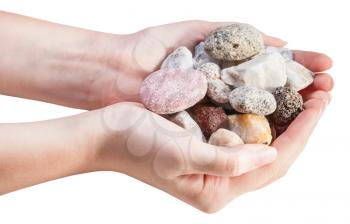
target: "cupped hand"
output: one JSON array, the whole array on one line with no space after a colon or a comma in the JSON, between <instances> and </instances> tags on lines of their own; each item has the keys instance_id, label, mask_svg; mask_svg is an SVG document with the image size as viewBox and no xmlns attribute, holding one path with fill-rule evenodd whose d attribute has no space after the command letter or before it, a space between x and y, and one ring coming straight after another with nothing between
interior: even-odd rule
<instances>
[{"instance_id":1,"label":"cupped hand","mask_svg":"<svg viewBox=\"0 0 350 224\"><path fill-rule=\"evenodd\" d=\"M330 100L329 92L333 87L333 79L327 74L321 72L330 68L332 62L328 57L322 54L312 52L294 51L294 56L297 61L316 73L316 77L312 85L302 91L305 109L290 125L287 130L272 143L272 147L267 147L263 145L241 145L234 148L228 148L212 146L198 141L182 129L159 116L146 110L141 105L127 104L115 104L100 111L103 130L94 133L98 138L97 169L118 171L124 173L156 187L180 199L205 212L214 212L225 206L229 201L242 194L259 188L271 183L284 175L305 146L308 139ZM278 155L276 160L275 148Z\"/></svg>"}]
</instances>

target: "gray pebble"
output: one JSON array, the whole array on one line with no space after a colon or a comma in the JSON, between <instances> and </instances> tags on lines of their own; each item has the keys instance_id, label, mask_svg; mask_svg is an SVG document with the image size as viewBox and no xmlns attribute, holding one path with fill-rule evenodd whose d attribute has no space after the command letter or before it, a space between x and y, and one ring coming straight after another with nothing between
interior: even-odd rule
<instances>
[{"instance_id":1,"label":"gray pebble","mask_svg":"<svg viewBox=\"0 0 350 224\"><path fill-rule=\"evenodd\" d=\"M221 71L219 66L217 64L210 62L206 63L205 63L198 67L197 70L201 71L206 77L208 81L213 80L215 80L220 79L220 75Z\"/></svg>"},{"instance_id":2,"label":"gray pebble","mask_svg":"<svg viewBox=\"0 0 350 224\"><path fill-rule=\"evenodd\" d=\"M187 48L182 46L178 48L170 54L167 57L163 62L160 69L162 70L171 69L179 69L184 70L188 69L193 68L193 64L192 53Z\"/></svg>"},{"instance_id":3,"label":"gray pebble","mask_svg":"<svg viewBox=\"0 0 350 224\"><path fill-rule=\"evenodd\" d=\"M219 79L215 80L212 80L208 81L208 85L207 96L212 100L217 103L224 104L229 102L228 97L231 91L230 87L221 80Z\"/></svg>"},{"instance_id":4,"label":"gray pebble","mask_svg":"<svg viewBox=\"0 0 350 224\"><path fill-rule=\"evenodd\" d=\"M233 90L229 96L229 101L232 107L237 111L241 113L249 113L261 115L268 115L273 113L276 109L276 102L273 95L271 93L255 87L246 86L244 87L239 87Z\"/></svg>"},{"instance_id":5,"label":"gray pebble","mask_svg":"<svg viewBox=\"0 0 350 224\"><path fill-rule=\"evenodd\" d=\"M214 59L207 54L204 49L204 42L200 42L195 48L194 59L193 57L194 63L194 67L197 68L203 64L210 62L216 63L217 65L218 61Z\"/></svg>"},{"instance_id":6,"label":"gray pebble","mask_svg":"<svg viewBox=\"0 0 350 224\"><path fill-rule=\"evenodd\" d=\"M290 123L297 117L297 115L303 111L303 101L302 97L295 89L287 87L278 87L273 94L276 100L277 104L277 108L274 113L270 116L273 123L280 126L288 125Z\"/></svg>"},{"instance_id":7,"label":"gray pebble","mask_svg":"<svg viewBox=\"0 0 350 224\"><path fill-rule=\"evenodd\" d=\"M250 25L241 23L236 23L221 27L213 31L209 34L205 40L204 45L205 50L209 55L215 59L219 60L230 61L236 61L243 60L247 58L251 57L261 52L264 48L263 39L261 33L257 29Z\"/></svg>"}]
</instances>

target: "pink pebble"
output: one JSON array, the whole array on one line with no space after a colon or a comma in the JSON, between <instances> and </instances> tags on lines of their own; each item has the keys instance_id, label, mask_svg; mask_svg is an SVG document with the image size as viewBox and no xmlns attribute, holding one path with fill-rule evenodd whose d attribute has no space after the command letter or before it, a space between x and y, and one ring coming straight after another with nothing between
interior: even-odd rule
<instances>
[{"instance_id":1,"label":"pink pebble","mask_svg":"<svg viewBox=\"0 0 350 224\"><path fill-rule=\"evenodd\" d=\"M207 90L207 81L205 76L199 71L192 69L184 70L172 69L170 70L160 70L153 73L146 78L143 82L140 91L140 98L145 107L154 112L160 114L169 114L182 111L194 105L203 98L205 97Z\"/></svg>"}]
</instances>

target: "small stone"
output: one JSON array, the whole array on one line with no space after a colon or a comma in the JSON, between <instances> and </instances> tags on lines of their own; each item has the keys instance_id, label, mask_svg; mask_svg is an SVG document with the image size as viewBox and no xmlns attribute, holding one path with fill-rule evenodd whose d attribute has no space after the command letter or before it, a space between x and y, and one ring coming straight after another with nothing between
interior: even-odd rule
<instances>
[{"instance_id":1,"label":"small stone","mask_svg":"<svg viewBox=\"0 0 350 224\"><path fill-rule=\"evenodd\" d=\"M190 132L194 136L198 139L204 142L206 142L206 140L200 128L196 122L193 119L188 112L184 111L182 111L175 114L171 115L170 115L168 119L179 126Z\"/></svg>"},{"instance_id":2,"label":"small stone","mask_svg":"<svg viewBox=\"0 0 350 224\"><path fill-rule=\"evenodd\" d=\"M206 77L208 81L211 80L215 80L220 79L220 75L221 71L219 66L217 64L210 62L206 63L205 63L198 67L197 69L203 73Z\"/></svg>"},{"instance_id":3,"label":"small stone","mask_svg":"<svg viewBox=\"0 0 350 224\"><path fill-rule=\"evenodd\" d=\"M235 133L231 131L226 129L220 128L211 135L208 142L210 144L218 146L231 147L233 147L239 144L244 144L243 140Z\"/></svg>"},{"instance_id":4,"label":"small stone","mask_svg":"<svg viewBox=\"0 0 350 224\"><path fill-rule=\"evenodd\" d=\"M286 87L280 87L276 89L276 90L273 94L276 100L277 104L277 108L274 113L270 116L273 123L279 126L285 126L289 124L297 117L299 113L303 111L303 101L302 97L297 91L292 88Z\"/></svg>"},{"instance_id":5,"label":"small stone","mask_svg":"<svg viewBox=\"0 0 350 224\"><path fill-rule=\"evenodd\" d=\"M203 133L206 138L209 138L213 132L214 132L226 122L227 118L227 116L222 108L213 106L201 105L196 105L193 109L193 117L201 129Z\"/></svg>"},{"instance_id":6,"label":"small stone","mask_svg":"<svg viewBox=\"0 0 350 224\"><path fill-rule=\"evenodd\" d=\"M252 57L242 60L236 61L221 61L220 66L223 69L231 67L236 66L245 62L252 59Z\"/></svg>"},{"instance_id":7,"label":"small stone","mask_svg":"<svg viewBox=\"0 0 350 224\"><path fill-rule=\"evenodd\" d=\"M268 115L273 113L276 109L276 101L271 93L255 87L246 86L244 87L239 87L233 90L229 96L229 101L231 105L237 112L244 113L251 113L261 115Z\"/></svg>"},{"instance_id":8,"label":"small stone","mask_svg":"<svg viewBox=\"0 0 350 224\"><path fill-rule=\"evenodd\" d=\"M218 79L216 80L212 80L208 81L208 87L207 96L213 101L217 103L224 104L229 102L228 97L231 91L230 87L223 82L222 80Z\"/></svg>"},{"instance_id":9,"label":"small stone","mask_svg":"<svg viewBox=\"0 0 350 224\"><path fill-rule=\"evenodd\" d=\"M235 87L246 86L252 86L272 92L278 87L285 85L287 80L286 69L286 65L284 59L280 54L275 52L270 54L260 54L248 61L236 66L228 68L222 70L221 74L221 78L226 84L231 85Z\"/></svg>"},{"instance_id":10,"label":"small stone","mask_svg":"<svg viewBox=\"0 0 350 224\"><path fill-rule=\"evenodd\" d=\"M177 69L184 70L188 69L193 68L193 62L192 55L191 51L187 49L188 48L182 46L178 48L170 54L167 57L163 62L160 69L162 70L169 69Z\"/></svg>"},{"instance_id":11,"label":"small stone","mask_svg":"<svg viewBox=\"0 0 350 224\"><path fill-rule=\"evenodd\" d=\"M229 129L234 132L240 136L244 143L249 144L270 144L272 139L271 131L268 120L264 116L260 115L252 114L237 114L235 115L228 115L228 121Z\"/></svg>"},{"instance_id":12,"label":"small stone","mask_svg":"<svg viewBox=\"0 0 350 224\"><path fill-rule=\"evenodd\" d=\"M182 111L194 105L206 96L207 89L207 81L205 76L197 70L189 69L185 71L177 70L173 70L160 70L153 73L146 78L141 85L140 94L141 101L147 109L159 114L169 114Z\"/></svg>"},{"instance_id":13,"label":"small stone","mask_svg":"<svg viewBox=\"0 0 350 224\"><path fill-rule=\"evenodd\" d=\"M218 61L212 58L205 52L204 47L204 42L200 42L195 48L194 61L194 67L197 68L203 64L210 62L216 63L217 65Z\"/></svg>"},{"instance_id":14,"label":"small stone","mask_svg":"<svg viewBox=\"0 0 350 224\"><path fill-rule=\"evenodd\" d=\"M221 27L213 31L209 34L205 40L204 45L205 51L213 58L218 60L231 61L237 61L246 59L255 55L262 51L264 48L263 39L261 33L251 25L240 23L236 23Z\"/></svg>"},{"instance_id":15,"label":"small stone","mask_svg":"<svg viewBox=\"0 0 350 224\"><path fill-rule=\"evenodd\" d=\"M308 86L313 82L314 78L314 73L306 68L302 65L295 61L290 61L286 62L286 67L287 81L286 86L294 88L296 91L300 91Z\"/></svg>"},{"instance_id":16,"label":"small stone","mask_svg":"<svg viewBox=\"0 0 350 224\"><path fill-rule=\"evenodd\" d=\"M280 48L271 46L266 46L264 51L263 53L267 54L276 53L274 52L280 53L283 58L284 58L286 62L293 60L294 56L293 55L293 51L287 48L282 48L284 47Z\"/></svg>"}]
</instances>

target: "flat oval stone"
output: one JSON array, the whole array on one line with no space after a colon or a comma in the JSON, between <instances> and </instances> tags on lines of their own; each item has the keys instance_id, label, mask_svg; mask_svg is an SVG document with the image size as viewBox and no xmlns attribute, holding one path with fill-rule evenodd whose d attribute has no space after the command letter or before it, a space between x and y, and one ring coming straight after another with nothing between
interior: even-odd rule
<instances>
[{"instance_id":1,"label":"flat oval stone","mask_svg":"<svg viewBox=\"0 0 350 224\"><path fill-rule=\"evenodd\" d=\"M163 62L161 66L161 70L170 69L179 69L184 70L188 69L193 68L193 62L192 55L191 51L187 49L188 48L181 46L183 47L180 47L175 50L170 54L167 57Z\"/></svg>"},{"instance_id":2,"label":"flat oval stone","mask_svg":"<svg viewBox=\"0 0 350 224\"><path fill-rule=\"evenodd\" d=\"M286 85L287 80L285 59L278 52L274 52L270 54L260 54L254 57L250 60L236 66L224 69L221 72L221 78L226 84L231 85L235 87L246 86L252 86L272 92L278 87Z\"/></svg>"},{"instance_id":3,"label":"flat oval stone","mask_svg":"<svg viewBox=\"0 0 350 224\"><path fill-rule=\"evenodd\" d=\"M209 55L215 59L219 60L228 61L239 61L253 56L261 52L264 48L263 39L261 33L257 29L250 25L241 23L236 23L221 27L213 31L209 34L205 40L204 45L205 50Z\"/></svg>"},{"instance_id":4,"label":"flat oval stone","mask_svg":"<svg viewBox=\"0 0 350 224\"><path fill-rule=\"evenodd\" d=\"M295 89L287 87L280 87L276 89L276 90L273 94L276 100L277 104L277 108L275 112L270 116L273 123L279 126L285 126L291 123L298 115L300 113L303 111L303 101L302 97Z\"/></svg>"},{"instance_id":5,"label":"flat oval stone","mask_svg":"<svg viewBox=\"0 0 350 224\"><path fill-rule=\"evenodd\" d=\"M243 140L235 133L229 130L223 128L219 128L218 130L213 133L212 134L209 139L208 143L213 145L229 147L233 147L239 144L244 144Z\"/></svg>"},{"instance_id":6,"label":"flat oval stone","mask_svg":"<svg viewBox=\"0 0 350 224\"><path fill-rule=\"evenodd\" d=\"M169 70L160 70L153 73L146 78L141 85L140 94L141 101L147 109L159 114L169 114L182 111L194 105L206 96L207 88L207 81L205 76L200 72L194 69L182 70L171 69Z\"/></svg>"},{"instance_id":7,"label":"flat oval stone","mask_svg":"<svg viewBox=\"0 0 350 224\"><path fill-rule=\"evenodd\" d=\"M261 115L251 114L237 114L233 115L228 115L228 125L230 130L234 132L240 136L244 143L249 144L267 144L267 145L271 143L272 137L270 126L268 121L265 117Z\"/></svg>"},{"instance_id":8,"label":"flat oval stone","mask_svg":"<svg viewBox=\"0 0 350 224\"><path fill-rule=\"evenodd\" d=\"M272 114L276 109L276 102L273 95L270 93L261 89L254 87L244 86L246 87L239 87L233 90L229 96L229 101L232 107L237 111L241 113L251 113L261 115L265 115Z\"/></svg>"}]
</instances>

